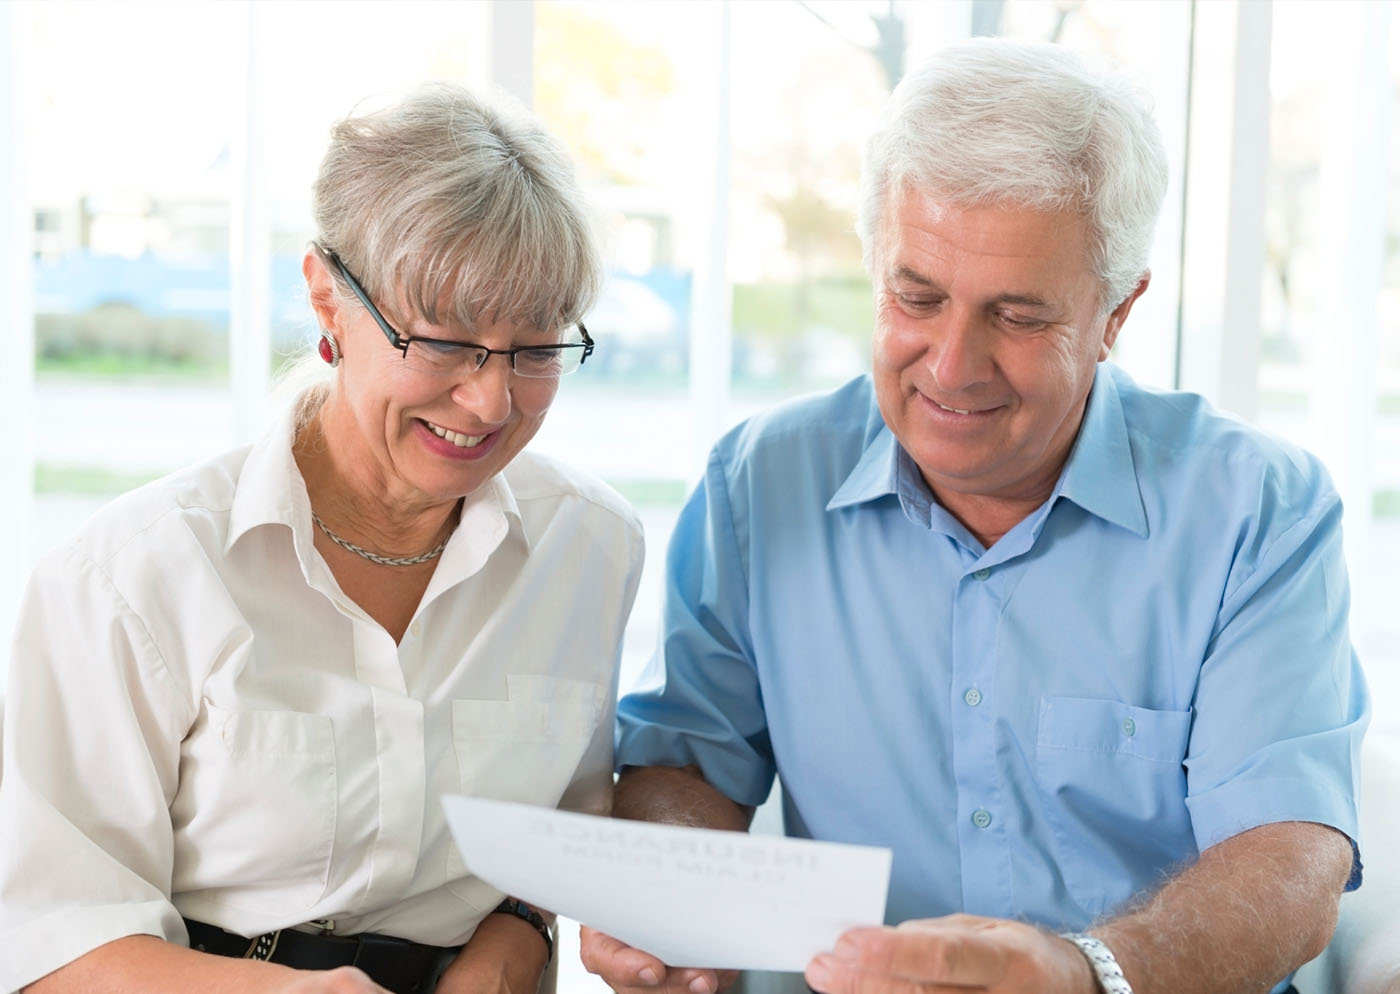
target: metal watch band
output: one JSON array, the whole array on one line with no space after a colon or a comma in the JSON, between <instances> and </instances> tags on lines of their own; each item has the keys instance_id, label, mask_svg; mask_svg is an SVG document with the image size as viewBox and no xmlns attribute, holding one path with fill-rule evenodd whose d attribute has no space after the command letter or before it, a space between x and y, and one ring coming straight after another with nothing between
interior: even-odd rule
<instances>
[{"instance_id":1,"label":"metal watch band","mask_svg":"<svg viewBox=\"0 0 1400 994\"><path fill-rule=\"evenodd\" d=\"M523 920L534 927L545 943L547 951L546 964L551 961L554 949L554 941L548 925L542 916L527 904L515 898L506 897L492 912L510 914Z\"/></svg>"},{"instance_id":2,"label":"metal watch band","mask_svg":"<svg viewBox=\"0 0 1400 994\"><path fill-rule=\"evenodd\" d=\"M1106 944L1096 937L1085 933L1062 933L1061 937L1073 943L1087 959L1094 973L1098 987L1105 994L1133 994L1132 988L1126 979L1115 957Z\"/></svg>"}]
</instances>

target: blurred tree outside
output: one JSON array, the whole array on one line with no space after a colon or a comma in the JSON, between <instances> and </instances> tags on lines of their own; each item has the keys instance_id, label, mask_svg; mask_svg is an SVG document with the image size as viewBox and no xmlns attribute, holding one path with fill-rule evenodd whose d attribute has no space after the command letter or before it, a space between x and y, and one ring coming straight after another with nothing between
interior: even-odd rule
<instances>
[{"instance_id":1,"label":"blurred tree outside","mask_svg":"<svg viewBox=\"0 0 1400 994\"><path fill-rule=\"evenodd\" d=\"M651 123L664 113L677 85L675 69L661 45L638 42L606 19L592 15L579 6L556 2L536 3L535 76L535 110L547 127L564 141L574 155L599 181L625 186L644 185L652 180L647 164L653 155Z\"/></svg>"},{"instance_id":2,"label":"blurred tree outside","mask_svg":"<svg viewBox=\"0 0 1400 994\"><path fill-rule=\"evenodd\" d=\"M863 367L872 321L871 298L854 229L863 135L902 68L904 28L901 6L882 0L851 12L825 7L841 24L830 24L819 10L798 2L733 8L733 38L766 41L761 55L736 47L731 67L733 156L730 174L733 219L743 219L743 243L732 246L757 263L732 263L735 377L748 380L805 379L805 372L830 364L838 353L857 368ZM620 20L615 6L544 2L536 5L535 108L547 127L567 143L604 208L612 271L637 276L688 263L670 257L669 246L685 187L675 188L675 151L662 136L674 133L675 114L686 113L674 31L650 37L645 19ZM623 361L608 370L634 378L648 367ZM789 40L778 52L771 45L776 31ZM678 313L683 333L689 335L688 313ZM628 252L649 238L652 249Z\"/></svg>"},{"instance_id":3,"label":"blurred tree outside","mask_svg":"<svg viewBox=\"0 0 1400 994\"><path fill-rule=\"evenodd\" d=\"M814 30L813 44L802 46L793 67L764 87L735 85L763 100L763 127L743 146L736 145L734 180L737 198L745 196L775 219L782 232L782 244L764 260L758 280L735 282L733 308L736 378L751 381L774 379L785 390L821 385L865 368L873 320L872 298L855 229L863 141L903 64L903 18L895 3L863 4L863 18L848 14L839 25L808 3L793 3L788 10L794 29ZM762 75L763 66L736 65L736 75ZM898 38L898 53L890 48Z\"/></svg>"},{"instance_id":4,"label":"blurred tree outside","mask_svg":"<svg viewBox=\"0 0 1400 994\"><path fill-rule=\"evenodd\" d=\"M1315 92L1301 89L1276 95L1270 122L1270 145L1269 192L1266 200L1265 285L1263 289L1261 348L1266 361L1294 365L1302 360L1301 328L1315 303L1303 277L1316 263L1314 248L1318 234L1312 224L1320 174L1317 149L1310 138L1320 132L1320 106ZM1293 404L1306 404L1305 393L1297 390Z\"/></svg>"},{"instance_id":5,"label":"blurred tree outside","mask_svg":"<svg viewBox=\"0 0 1400 994\"><path fill-rule=\"evenodd\" d=\"M1387 223L1385 238L1383 287L1378 306L1378 315L1381 322L1380 355L1383 365L1393 370L1400 378L1400 155L1395 150L1400 150L1400 114L1392 114L1389 147L1393 150L1390 156L1390 177L1386 209ZM1396 68L1392 78L1391 107L1400 107L1400 67ZM1400 411L1400 398L1394 406Z\"/></svg>"}]
</instances>

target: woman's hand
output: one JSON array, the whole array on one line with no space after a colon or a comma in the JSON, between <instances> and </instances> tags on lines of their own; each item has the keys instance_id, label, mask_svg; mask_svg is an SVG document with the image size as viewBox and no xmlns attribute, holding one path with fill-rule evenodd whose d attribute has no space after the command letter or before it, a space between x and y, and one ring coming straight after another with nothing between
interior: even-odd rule
<instances>
[{"instance_id":1,"label":"woman's hand","mask_svg":"<svg viewBox=\"0 0 1400 994\"><path fill-rule=\"evenodd\" d=\"M585 926L580 929L580 958L588 971L597 975L618 994L715 994L731 985L738 976L738 972L698 968L670 968L659 959L607 935Z\"/></svg>"}]
</instances>

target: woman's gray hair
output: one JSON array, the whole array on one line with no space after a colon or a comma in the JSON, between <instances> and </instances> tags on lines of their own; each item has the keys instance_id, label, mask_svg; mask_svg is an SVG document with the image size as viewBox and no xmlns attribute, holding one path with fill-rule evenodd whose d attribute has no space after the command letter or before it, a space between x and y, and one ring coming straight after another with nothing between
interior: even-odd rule
<instances>
[{"instance_id":1,"label":"woman's gray hair","mask_svg":"<svg viewBox=\"0 0 1400 994\"><path fill-rule=\"evenodd\" d=\"M1086 218L1090 227L1091 265L1103 288L1101 307L1109 311L1128 296L1146 271L1152 236L1167 183L1166 154L1147 97L1122 75L1094 71L1069 50L1053 44L979 38L949 46L903 79L891 96L881 124L868 142L858 225L867 269L873 271L873 254L899 194L914 188L960 205L1010 203L1042 211L1073 210Z\"/></svg>"},{"instance_id":2,"label":"woman's gray hair","mask_svg":"<svg viewBox=\"0 0 1400 994\"><path fill-rule=\"evenodd\" d=\"M313 209L319 249L336 253L381 309L402 319L401 301L432 324L456 323L469 330L498 320L550 331L578 322L596 301L602 278L601 257L567 151L526 112L499 102L489 103L453 84L435 83L421 87L398 103L337 122L314 186Z\"/></svg>"}]
</instances>

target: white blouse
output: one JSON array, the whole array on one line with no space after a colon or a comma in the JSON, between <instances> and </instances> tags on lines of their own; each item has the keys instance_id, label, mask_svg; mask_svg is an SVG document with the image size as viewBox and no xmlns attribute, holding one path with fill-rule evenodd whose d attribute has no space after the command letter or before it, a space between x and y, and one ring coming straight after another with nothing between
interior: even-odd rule
<instances>
[{"instance_id":1,"label":"white blouse","mask_svg":"<svg viewBox=\"0 0 1400 994\"><path fill-rule=\"evenodd\" d=\"M313 544L309 502L292 454L290 413L264 440L120 497L36 568L26 595L10 667L0 799L0 992L15 990L114 938L140 933L186 942L182 915L247 935L328 918L339 933L377 931L437 945L463 943L502 895L466 871L450 838L439 798L454 792L597 812L608 804L617 670L622 634L641 574L643 547L640 520L618 495L592 478L526 451L464 503L461 516L401 645L344 595Z\"/></svg>"}]
</instances>

